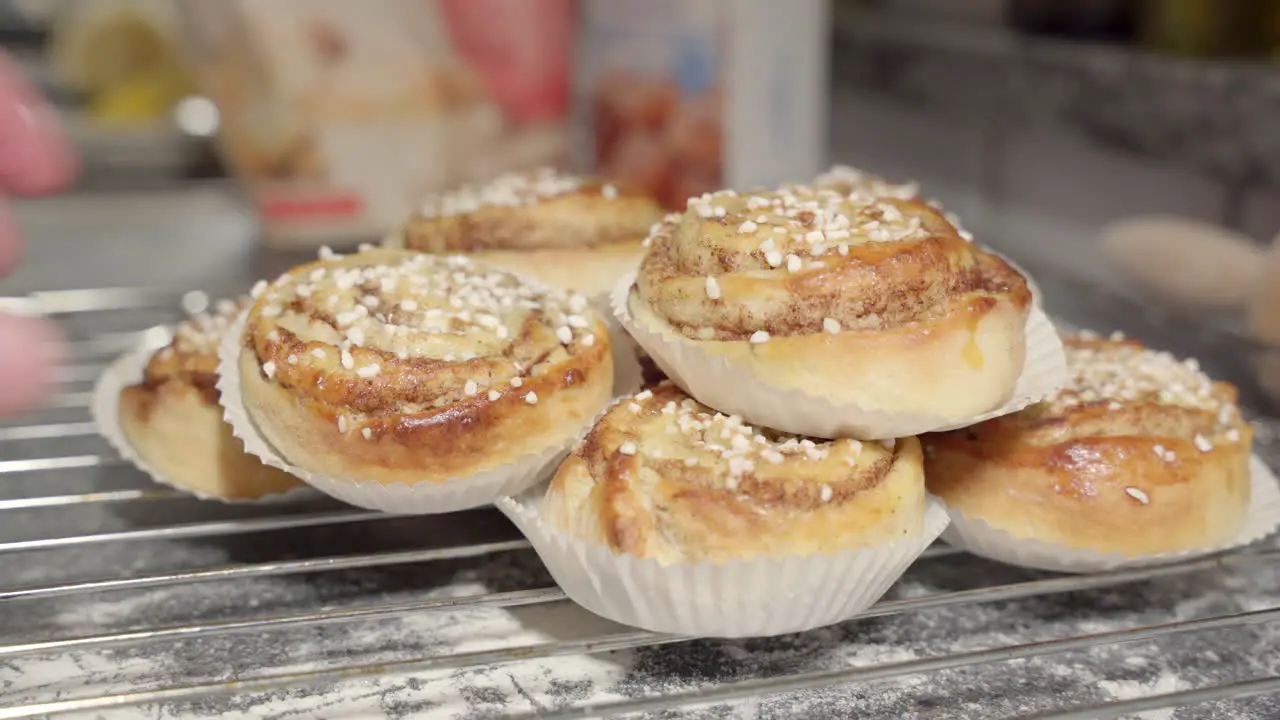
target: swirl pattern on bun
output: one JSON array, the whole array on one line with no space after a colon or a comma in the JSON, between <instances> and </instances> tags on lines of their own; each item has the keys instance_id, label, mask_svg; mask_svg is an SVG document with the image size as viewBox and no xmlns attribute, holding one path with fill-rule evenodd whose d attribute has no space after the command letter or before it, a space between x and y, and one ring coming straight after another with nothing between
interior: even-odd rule
<instances>
[{"instance_id":1,"label":"swirl pattern on bun","mask_svg":"<svg viewBox=\"0 0 1280 720\"><path fill-rule=\"evenodd\" d=\"M608 332L584 296L542 286L460 256L439 256L384 249L346 256L331 256L292 270L272 284L259 286L246 322L239 364L245 407L265 438L290 462L311 471L346 478L410 484L463 478L571 440L606 403L612 386L613 366Z\"/></svg>"},{"instance_id":2,"label":"swirl pattern on bun","mask_svg":"<svg viewBox=\"0 0 1280 720\"><path fill-rule=\"evenodd\" d=\"M619 401L598 419L593 429L562 465L550 485L540 510L544 522L577 538L664 564L820 553L892 543L921 533L925 501L920 447L915 437L895 441L817 440L787 436L745 424L740 417L720 414L694 401L669 381Z\"/></svg>"},{"instance_id":3,"label":"swirl pattern on bun","mask_svg":"<svg viewBox=\"0 0 1280 720\"><path fill-rule=\"evenodd\" d=\"M387 245L430 253L475 252L481 261L527 274L559 287L571 287L590 294L606 291L614 280L637 263L642 252L642 242L653 224L662 218L662 209L650 198L598 179L563 174L549 168L526 173L508 173L482 186L469 186L429 198L420 210Z\"/></svg>"},{"instance_id":4,"label":"swirl pattern on bun","mask_svg":"<svg viewBox=\"0 0 1280 720\"><path fill-rule=\"evenodd\" d=\"M266 466L244 452L243 446L224 422L217 389L218 368L217 347L233 320L250 304L247 297L236 301L220 301L213 312L193 315L176 326L171 342L151 355L144 370L142 381L122 389L119 400L119 423L126 439L146 464L168 482L199 494L226 499L253 499L294 489L301 483L288 474Z\"/></svg>"},{"instance_id":5,"label":"swirl pattern on bun","mask_svg":"<svg viewBox=\"0 0 1280 720\"><path fill-rule=\"evenodd\" d=\"M723 191L690 200L687 212L670 218L655 229L630 297L629 309L638 324L691 342L747 366L764 383L870 409L958 416L992 411L1010 396L1022 368L1025 351L1025 326L1032 300L1025 279L1003 260L964 240L937 210L919 201L794 185L770 192L745 194Z\"/></svg>"},{"instance_id":6,"label":"swirl pattern on bun","mask_svg":"<svg viewBox=\"0 0 1280 720\"><path fill-rule=\"evenodd\" d=\"M1053 398L1022 411L961 430L925 436L928 487L952 507L1018 537L1132 556L1208 547L1231 541L1241 525L1250 501L1249 460L1253 433L1237 408L1235 387L1209 379L1194 360L1182 360L1118 336L1106 340L1087 332L1065 340L1071 383Z\"/></svg>"}]
</instances>

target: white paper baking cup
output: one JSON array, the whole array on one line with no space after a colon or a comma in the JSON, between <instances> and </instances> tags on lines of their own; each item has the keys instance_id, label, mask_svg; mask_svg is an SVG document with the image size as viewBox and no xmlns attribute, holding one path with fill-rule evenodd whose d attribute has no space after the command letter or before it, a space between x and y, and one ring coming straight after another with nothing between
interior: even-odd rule
<instances>
[{"instance_id":1,"label":"white paper baking cup","mask_svg":"<svg viewBox=\"0 0 1280 720\"><path fill-rule=\"evenodd\" d=\"M644 351L642 347L625 328L613 312L611 306L611 293L606 293L592 298L590 302L591 306L601 317L607 326L612 346L617 354L626 354L636 362L639 367L639 357Z\"/></svg>"},{"instance_id":2,"label":"white paper baking cup","mask_svg":"<svg viewBox=\"0 0 1280 720\"><path fill-rule=\"evenodd\" d=\"M952 522L941 536L946 543L979 556L1013 565L1067 573L1087 573L1161 564L1208 555L1252 544L1274 533L1280 525L1280 487L1275 476L1263 461L1255 455L1250 460L1251 482L1251 501L1240 531L1230 542L1221 545L1166 553L1132 556L1064 546L1033 539L1018 538L977 518L973 518L954 508L947 508Z\"/></svg>"},{"instance_id":3,"label":"white paper baking cup","mask_svg":"<svg viewBox=\"0 0 1280 720\"><path fill-rule=\"evenodd\" d=\"M1056 329L1040 307L1031 307L1026 330L1026 353L1023 368L1010 399L997 409L969 417L946 417L915 413L899 413L865 408L852 404L838 404L798 389L770 387L746 369L721 355L703 350L698 343L667 331L650 329L633 320L627 300L636 277L634 273L623 278L613 293L611 308L618 320L665 373L699 402L725 413L737 414L752 423L795 434L826 438L853 437L865 440L890 439L961 428L1015 412L1056 393L1068 379L1064 349Z\"/></svg>"},{"instance_id":4,"label":"white paper baking cup","mask_svg":"<svg viewBox=\"0 0 1280 720\"><path fill-rule=\"evenodd\" d=\"M119 421L119 398L123 390L142 381L145 368L152 354L170 341L171 332L170 328L156 328L146 334L137 348L122 355L109 365L98 377L93 390L91 413L99 433L122 458L144 472L155 482L175 489L200 499L231 504L257 504L293 502L318 497L312 488L302 485L284 492L272 493L255 498L227 498L206 493L173 482L146 462L130 444Z\"/></svg>"},{"instance_id":5,"label":"white paper baking cup","mask_svg":"<svg viewBox=\"0 0 1280 720\"><path fill-rule=\"evenodd\" d=\"M356 506L397 514L441 514L487 505L499 497L518 493L545 477L545 473L557 464L590 426L586 424L576 433L538 453L527 454L512 462L465 477L436 482L402 483L383 483L365 479L337 477L314 472L290 463L280 455L261 434L245 408L240 386L239 356L243 331L248 312L239 316L221 343L219 351L219 389L226 419L235 435L243 441L247 450L268 465L286 471L326 494ZM633 355L620 351L614 354L614 395L631 394L639 389L641 374L640 368Z\"/></svg>"},{"instance_id":6,"label":"white paper baking cup","mask_svg":"<svg viewBox=\"0 0 1280 720\"><path fill-rule=\"evenodd\" d=\"M614 553L610 548L581 541L544 523L538 513L545 485L515 497L500 498L496 504L524 533L553 577L568 597L595 614L620 623L657 632L704 637L761 637L805 631L849 619L877 602L944 529L948 521L943 505L931 496L927 499L922 534L890 545L825 554L734 561L725 563L678 563L665 566L654 560Z\"/></svg>"}]
</instances>

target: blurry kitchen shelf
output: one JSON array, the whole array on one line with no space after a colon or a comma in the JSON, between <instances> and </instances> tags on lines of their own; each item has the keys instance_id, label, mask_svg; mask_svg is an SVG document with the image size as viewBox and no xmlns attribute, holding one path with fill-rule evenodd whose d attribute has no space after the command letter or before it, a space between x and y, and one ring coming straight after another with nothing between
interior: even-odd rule
<instances>
[{"instance_id":1,"label":"blurry kitchen shelf","mask_svg":"<svg viewBox=\"0 0 1280 720\"><path fill-rule=\"evenodd\" d=\"M1264 63L1192 60L1154 54L1127 47L1022 36L1000 27L930 19L928 23L895 13L857 12L842 6L836 10L833 77L842 90L871 94L945 116L955 122L981 123L1005 131L1032 125L1062 127L1107 147L1190 168L1230 183L1248 183L1280 187L1280 133L1276 132L1275 118L1280 116L1280 67Z\"/></svg>"},{"instance_id":2,"label":"blurry kitchen shelf","mask_svg":"<svg viewBox=\"0 0 1280 720\"><path fill-rule=\"evenodd\" d=\"M187 135L170 122L162 121L152 124L115 127L95 122L75 111L64 111L62 118L65 128L82 155L83 170L78 186L86 190L105 188L135 188L165 183L208 173L200 171L212 161L208 139Z\"/></svg>"},{"instance_id":3,"label":"blurry kitchen shelf","mask_svg":"<svg viewBox=\"0 0 1280 720\"><path fill-rule=\"evenodd\" d=\"M220 168L208 169L211 164L216 166L208 139L188 135L167 118L144 124L114 126L92 120L83 113L80 98L59 83L43 50L38 47L12 48L5 48L17 60L33 83L58 107L62 124L80 153L83 169L76 187L86 190L111 189L144 189L194 176L207 177L214 173L221 174Z\"/></svg>"}]
</instances>

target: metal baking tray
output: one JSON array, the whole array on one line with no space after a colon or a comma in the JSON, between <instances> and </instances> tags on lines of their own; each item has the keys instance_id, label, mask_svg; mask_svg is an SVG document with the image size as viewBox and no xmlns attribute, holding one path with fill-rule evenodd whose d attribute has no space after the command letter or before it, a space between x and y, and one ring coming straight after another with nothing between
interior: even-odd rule
<instances>
[{"instance_id":1,"label":"metal baking tray","mask_svg":"<svg viewBox=\"0 0 1280 720\"><path fill-rule=\"evenodd\" d=\"M120 289L49 292L0 302L55 311L74 340L59 396L38 414L0 425L0 718L348 717L433 718L493 717L832 718L1275 718L1280 717L1280 546L1274 538L1242 551L1164 566L1080 576L1056 575L995 564L939 545L930 549L876 607L830 628L776 638L728 642L668 636L615 625L573 605L553 583L526 542L491 508L433 517L394 517L319 500L284 507L203 503L154 484L119 460L96 435L87 408L92 382L107 362L137 342L141 331L180 316L177 292ZM1122 328L1136 335L1197 346L1208 368L1232 368L1233 352L1040 272L1050 311L1081 325ZM1272 464L1280 455L1272 422L1258 418L1258 450Z\"/></svg>"}]
</instances>

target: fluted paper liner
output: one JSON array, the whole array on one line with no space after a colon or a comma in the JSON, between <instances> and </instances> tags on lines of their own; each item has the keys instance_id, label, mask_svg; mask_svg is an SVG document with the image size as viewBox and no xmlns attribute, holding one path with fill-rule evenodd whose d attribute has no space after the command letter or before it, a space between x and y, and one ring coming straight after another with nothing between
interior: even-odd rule
<instances>
[{"instance_id":1,"label":"fluted paper liner","mask_svg":"<svg viewBox=\"0 0 1280 720\"><path fill-rule=\"evenodd\" d=\"M751 423L795 434L826 438L853 437L865 440L887 439L962 428L993 418L1013 413L1054 394L1069 379L1062 342L1051 321L1039 307L1031 306L1026 329L1026 349L1024 365L1010 398L997 409L974 416L950 417L886 411L839 403L798 390L771 386L746 369L723 356L703 350L696 342L663 330L649 328L634 320L627 302L636 274L628 274L614 290L611 309L622 325L673 381L698 401L721 412L738 414Z\"/></svg>"},{"instance_id":2,"label":"fluted paper liner","mask_svg":"<svg viewBox=\"0 0 1280 720\"><path fill-rule=\"evenodd\" d=\"M1280 525L1280 487L1274 474L1261 459L1254 455L1250 460L1251 482L1251 501L1240 530L1230 542L1220 545L1165 553L1131 556L1081 548L1075 548L1028 538L1019 538L980 519L968 516L956 508L946 508L952 522L942 536L947 543L976 555L1013 565L1067 573L1086 573L1162 564L1208 555L1252 544L1274 533Z\"/></svg>"},{"instance_id":3,"label":"fluted paper liner","mask_svg":"<svg viewBox=\"0 0 1280 720\"><path fill-rule=\"evenodd\" d=\"M326 494L356 506L397 514L439 514L488 505L501 496L518 493L545 477L546 471L556 465L589 427L586 423L580 430L538 453L529 453L511 462L481 471L469 477L449 479L441 482L383 483L373 480L332 476L314 472L288 462L261 434L245 408L240 385L239 356L243 331L248 315L247 311L239 316L220 344L218 385L226 421L231 425L233 433L243 441L247 450L268 465L286 471ZM614 395L627 394L639 389L641 372L634 356L626 352L614 352Z\"/></svg>"},{"instance_id":4,"label":"fluted paper liner","mask_svg":"<svg viewBox=\"0 0 1280 720\"><path fill-rule=\"evenodd\" d=\"M254 504L290 502L318 497L312 488L302 485L284 492L272 493L255 498L227 498L206 493L174 482L147 463L132 446L124 432L119 419L119 402L121 391L142 381L145 368L152 354L169 341L169 336L161 339L151 337L143 340L137 348L122 355L114 361L99 375L93 390L91 413L99 433L123 459L132 464L149 476L156 483L170 487L200 499L231 504Z\"/></svg>"},{"instance_id":5,"label":"fluted paper liner","mask_svg":"<svg viewBox=\"0 0 1280 720\"><path fill-rule=\"evenodd\" d=\"M606 293L591 299L591 305L600 315L607 327L612 345L617 353L625 353L642 368L640 358L646 352L629 333L612 311L611 306L610 294ZM641 380L643 380L643 370L641 369Z\"/></svg>"},{"instance_id":6,"label":"fluted paper liner","mask_svg":"<svg viewBox=\"0 0 1280 720\"><path fill-rule=\"evenodd\" d=\"M921 534L892 544L821 554L761 558L720 563L679 563L663 565L654 560L614 552L608 547L585 542L550 526L538 516L545 485L517 497L502 497L496 504L524 533L553 577L569 598L596 614L619 623L658 632L703 637L765 637L809 630L847 620L876 603L941 532L949 520L940 502L928 496Z\"/></svg>"}]
</instances>

